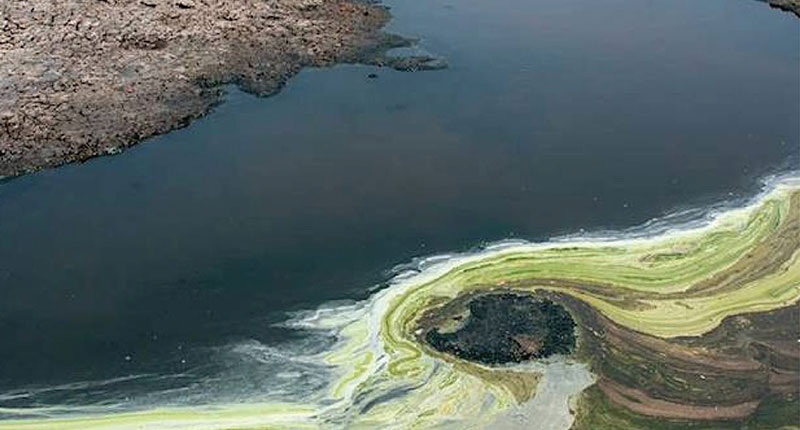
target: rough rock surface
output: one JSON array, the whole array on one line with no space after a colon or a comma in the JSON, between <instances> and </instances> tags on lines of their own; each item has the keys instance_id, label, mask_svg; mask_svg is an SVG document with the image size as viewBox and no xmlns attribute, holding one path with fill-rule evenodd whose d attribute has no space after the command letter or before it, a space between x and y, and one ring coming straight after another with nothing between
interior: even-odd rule
<instances>
[{"instance_id":1,"label":"rough rock surface","mask_svg":"<svg viewBox=\"0 0 800 430\"><path fill-rule=\"evenodd\" d=\"M800 18L800 0L761 0L767 2L771 6L778 9L785 11L794 13L798 17Z\"/></svg>"},{"instance_id":2,"label":"rough rock surface","mask_svg":"<svg viewBox=\"0 0 800 430\"><path fill-rule=\"evenodd\" d=\"M382 43L402 43L379 32L389 17L386 9L375 5L344 0L5 0L0 3L0 178L100 155L114 153L145 138L179 127L208 111L220 98L219 84L234 83L257 95L270 95L303 66L355 61L366 52L374 53Z\"/></svg>"},{"instance_id":3,"label":"rough rock surface","mask_svg":"<svg viewBox=\"0 0 800 430\"><path fill-rule=\"evenodd\" d=\"M439 351L454 355L462 359L489 364L504 364L548 357L555 354L569 354L575 347L575 325L570 315L561 305L529 295L520 295L509 293L494 293L475 297L463 296L444 306L433 310L420 321L421 335L430 346Z\"/></svg>"}]
</instances>

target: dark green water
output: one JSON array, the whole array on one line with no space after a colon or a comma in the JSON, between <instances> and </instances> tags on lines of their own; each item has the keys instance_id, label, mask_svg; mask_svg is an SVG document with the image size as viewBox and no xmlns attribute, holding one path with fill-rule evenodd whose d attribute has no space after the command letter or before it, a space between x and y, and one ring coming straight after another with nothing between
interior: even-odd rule
<instances>
[{"instance_id":1,"label":"dark green water","mask_svg":"<svg viewBox=\"0 0 800 430\"><path fill-rule=\"evenodd\" d=\"M301 72L279 96L260 100L231 89L227 102L206 119L120 154L0 183L0 406L166 401L251 397L281 387L274 375L287 373L294 388L319 383L312 371L296 364L287 369L286 356L316 347L299 333L273 326L290 311L313 308L330 301L365 298L373 286L389 279L391 268L419 256L470 249L487 241L515 238L539 240L570 232L634 226L670 211L755 193L763 175L800 166L800 20L752 0L497 0L391 1L394 20L389 30L421 38L420 51L446 58L452 66L443 72L403 73L354 65Z\"/></svg>"}]
</instances>

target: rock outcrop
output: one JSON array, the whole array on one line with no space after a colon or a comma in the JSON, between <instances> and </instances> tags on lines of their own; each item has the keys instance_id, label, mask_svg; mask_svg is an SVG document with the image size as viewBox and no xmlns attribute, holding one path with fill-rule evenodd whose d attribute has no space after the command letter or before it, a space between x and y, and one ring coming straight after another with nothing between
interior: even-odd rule
<instances>
[{"instance_id":1,"label":"rock outcrop","mask_svg":"<svg viewBox=\"0 0 800 430\"><path fill-rule=\"evenodd\" d=\"M148 137L185 125L220 102L220 84L235 83L246 91L260 95L270 95L303 66L321 66L357 60L365 52L375 53L382 43L402 43L379 32L389 18L386 9L373 4L341 0L8 0L0 2L0 177L12 176L46 167L117 152Z\"/></svg>"}]
</instances>

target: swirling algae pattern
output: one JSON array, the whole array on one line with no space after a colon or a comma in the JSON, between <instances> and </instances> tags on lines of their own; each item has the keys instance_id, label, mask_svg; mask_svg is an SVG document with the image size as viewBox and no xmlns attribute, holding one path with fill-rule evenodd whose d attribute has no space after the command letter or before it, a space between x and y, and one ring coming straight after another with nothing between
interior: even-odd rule
<instances>
[{"instance_id":1,"label":"swirling algae pattern","mask_svg":"<svg viewBox=\"0 0 800 430\"><path fill-rule=\"evenodd\" d=\"M571 312L578 314L580 354L570 359L589 361L597 383L578 399L580 403L596 402L608 413L621 410L612 400L641 396L648 408L634 405L627 420L651 417L681 419L666 412L673 403L686 406L686 419L701 419L707 405L687 405L680 391L653 385L649 391L625 386L625 374L615 375L598 359L585 355L593 347L600 357L642 364L641 357L662 358L672 366L659 371L663 378L686 379L687 372L726 364L686 364L706 354L714 355L715 345L691 339L712 339L734 316L795 308L800 296L800 183L796 178L781 181L748 206L722 212L702 227L668 232L654 237L602 241L578 240L507 246L449 260L397 281L358 306L319 316L308 324L319 329L336 330L338 341L330 350L315 357L334 371L326 392L305 404L289 403L224 404L152 409L119 413L76 414L51 417L46 410L32 411L41 418L0 420L1 430L184 429L270 429L343 428L362 429L471 428L487 427L506 410L534 398L542 372L521 366L495 368L456 359L433 350L417 339L420 316L463 294L499 290L560 296ZM729 413L705 419L731 419L754 413L758 400L732 398ZM730 367L737 372L764 367L736 355ZM575 425L603 420L583 413ZM789 417L785 428L797 428L799 418ZM722 387L743 375L717 380ZM785 372L795 371L793 360Z\"/></svg>"}]
</instances>

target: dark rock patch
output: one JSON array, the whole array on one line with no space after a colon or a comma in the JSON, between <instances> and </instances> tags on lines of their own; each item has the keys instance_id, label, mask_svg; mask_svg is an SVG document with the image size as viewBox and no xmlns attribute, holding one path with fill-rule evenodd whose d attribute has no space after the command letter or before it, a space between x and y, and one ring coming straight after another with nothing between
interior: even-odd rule
<instances>
[{"instance_id":1,"label":"dark rock patch","mask_svg":"<svg viewBox=\"0 0 800 430\"><path fill-rule=\"evenodd\" d=\"M435 349L463 359L488 364L502 364L544 358L557 354L569 354L575 349L575 323L564 307L549 300L533 296L507 293L476 296L461 305L444 306L433 311L443 313L435 317L427 318L431 324L424 334L424 341Z\"/></svg>"}]
</instances>

